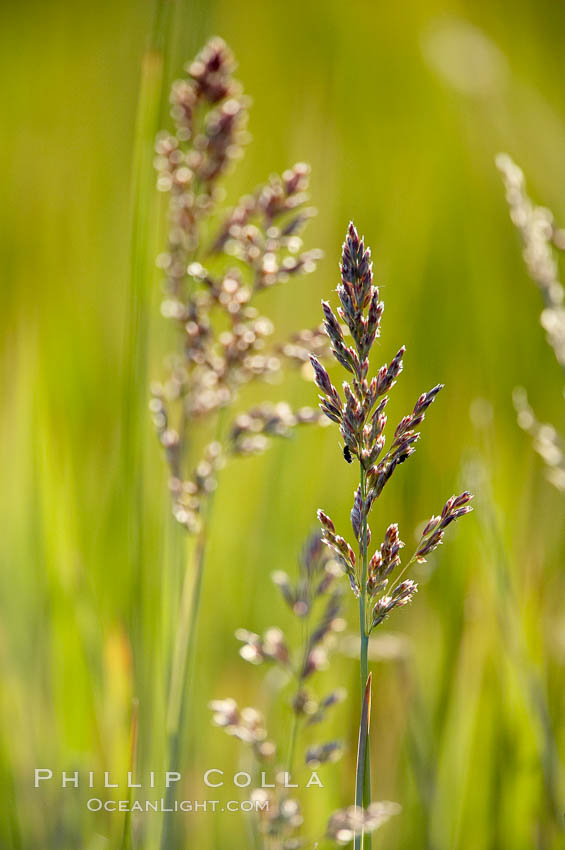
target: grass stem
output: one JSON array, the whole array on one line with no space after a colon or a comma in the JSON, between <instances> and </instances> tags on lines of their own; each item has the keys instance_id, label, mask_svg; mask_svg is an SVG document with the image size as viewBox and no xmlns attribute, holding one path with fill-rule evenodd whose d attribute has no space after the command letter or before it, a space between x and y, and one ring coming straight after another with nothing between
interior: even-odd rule
<instances>
[{"instance_id":1,"label":"grass stem","mask_svg":"<svg viewBox=\"0 0 565 850\"><path fill-rule=\"evenodd\" d=\"M143 533L145 494L143 454L144 416L147 409L147 374L148 318L156 248L157 220L153 163L155 139L160 128L163 99L165 50L170 36L170 8L174 0L156 0L153 24L141 61L139 91L135 124L133 158L131 179L130 276L124 347L124 400L122 416L123 478L125 485L127 544L127 560L134 576L130 620L135 631L144 620L148 579L143 554L145 550ZM144 635L133 634L132 642L137 646ZM145 687L138 683L142 698Z\"/></svg>"},{"instance_id":2,"label":"grass stem","mask_svg":"<svg viewBox=\"0 0 565 850\"><path fill-rule=\"evenodd\" d=\"M214 490L208 497L200 531L197 537L192 561L188 564L184 575L179 613L174 646L167 716L168 754L168 771L178 770L182 744L183 723L190 709L189 700L193 675L194 660L197 638L197 631L209 532L214 506ZM160 849L165 850L172 845L172 820L164 813ZM217 441L221 439L226 412L226 408L222 408L219 413L216 431ZM166 809L170 809L175 789L171 786L166 790Z\"/></svg>"},{"instance_id":3,"label":"grass stem","mask_svg":"<svg viewBox=\"0 0 565 850\"><path fill-rule=\"evenodd\" d=\"M363 508L363 514L361 538L359 550L362 565L361 584L359 602L360 654L361 712L361 721L360 742L362 737L363 714L369 677L368 666L368 650L369 636L367 626L367 587L368 565L368 534L367 517L365 507L367 492L366 472L361 465L360 480L361 496ZM355 801L357 806L367 808L371 801L370 755L369 740L369 718L367 718L366 735L364 742L364 746L359 749L356 773L356 794ZM371 834L361 835L355 837L355 850L363 850L364 846L371 850L372 844Z\"/></svg>"},{"instance_id":4,"label":"grass stem","mask_svg":"<svg viewBox=\"0 0 565 850\"><path fill-rule=\"evenodd\" d=\"M139 701L135 698L132 703L132 712L130 726L130 757L129 768L131 776L135 776L137 758L139 715ZM131 805L133 798L133 789L129 788L128 799L129 805L125 815L123 832L121 846L121 850L130 850L133 846L131 828Z\"/></svg>"},{"instance_id":5,"label":"grass stem","mask_svg":"<svg viewBox=\"0 0 565 850\"><path fill-rule=\"evenodd\" d=\"M292 776L292 772L296 745L299 721L298 713L293 710L293 719L292 723L289 747L289 752L287 766L287 771L289 778Z\"/></svg>"},{"instance_id":6,"label":"grass stem","mask_svg":"<svg viewBox=\"0 0 565 850\"><path fill-rule=\"evenodd\" d=\"M187 697L191 687L198 621L207 545L207 522L202 528L195 545L193 563L194 570L187 566L184 576L178 625L175 642L167 719L168 747L168 771L178 771L182 740L183 720L187 710ZM164 814L160 848L164 850L169 847L172 836L172 821ZM167 788L165 810L170 809L176 791L172 785ZM211 518L209 509L207 519Z\"/></svg>"}]
</instances>

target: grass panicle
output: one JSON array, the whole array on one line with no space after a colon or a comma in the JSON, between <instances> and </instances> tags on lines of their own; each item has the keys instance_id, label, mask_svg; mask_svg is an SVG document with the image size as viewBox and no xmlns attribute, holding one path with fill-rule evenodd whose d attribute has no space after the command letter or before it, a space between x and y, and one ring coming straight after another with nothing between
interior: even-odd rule
<instances>
[{"instance_id":1,"label":"grass panicle","mask_svg":"<svg viewBox=\"0 0 565 850\"><path fill-rule=\"evenodd\" d=\"M288 850L304 845L303 820L299 798L289 794L287 787L308 769L317 771L323 765L336 762L343 752L343 742L336 740L306 745L300 765L296 766L296 751L301 733L318 727L332 708L344 700L346 693L341 687L319 698L312 689L311 682L317 671L327 668L335 634L343 628L344 622L340 615L342 591L337 580L341 572L339 566L323 542L319 533L315 531L306 542L299 563L299 576L294 583L286 572L276 571L271 577L298 623L301 636L295 647L279 627L270 627L262 636L241 628L235 634L241 643L240 656L253 665L271 664L282 673L281 681L289 694L287 701L291 717L288 749L268 740L263 715L253 707L240 710L233 699L214 700L210 705L215 724L250 747L256 776L268 766L276 779L274 789L258 788L253 793L253 798L269 804L255 823L257 846Z\"/></svg>"},{"instance_id":2,"label":"grass panicle","mask_svg":"<svg viewBox=\"0 0 565 850\"><path fill-rule=\"evenodd\" d=\"M218 438L206 446L195 464L193 457L195 424L209 421L235 402L239 388L252 380L276 378L284 363L304 363L306 343L320 337L320 329L297 332L286 346L268 346L274 323L259 313L255 303L258 293L314 269L319 251L303 251L300 233L314 211L306 206L309 168L301 162L240 200L232 211L222 210L223 188L217 184L232 162L239 158L246 140L247 100L233 76L234 59L223 41L214 37L187 68L187 77L173 84L171 98L175 133L162 132L156 143L157 188L169 194L168 248L157 260L165 275L162 314L172 322L178 333L178 349L168 357L169 372L165 381L153 383L151 409L154 423L170 469L170 486L174 517L190 532L196 533L201 526L204 503L215 486L217 470L230 454L249 454L265 449L267 436L288 434L296 425L318 421L314 410L291 411L287 404L256 407L248 416L239 415L232 428L222 428Z\"/></svg>"},{"instance_id":3,"label":"grass panicle","mask_svg":"<svg viewBox=\"0 0 565 850\"><path fill-rule=\"evenodd\" d=\"M221 178L241 155L245 142L248 101L234 75L235 62L224 41L213 37L186 68L186 76L172 84L170 102L174 131L159 133L156 143L157 188L168 195L168 244L157 260L164 275L164 297L161 310L176 330L176 348L168 358L168 377L152 385L151 414L169 468L169 487L174 518L195 539L193 562L186 567L172 654L167 723L169 742L169 770L178 770L183 722L188 706L209 526L218 472L230 457L263 452L272 436L288 436L298 425L320 422L319 414L310 408L293 411L286 403L259 405L247 414L237 412L231 425L228 416L243 385L255 380L271 380L280 374L284 365L304 364L306 343L311 341L320 349L320 329L298 331L286 345L269 345L274 324L258 310L255 302L263 291L314 270L320 252L302 249L301 233L314 211L306 205L310 169L301 162L242 198L233 209L224 208ZM161 847L169 843L169 818L165 817ZM202 447L202 436L212 433L216 436Z\"/></svg>"},{"instance_id":4,"label":"grass panicle","mask_svg":"<svg viewBox=\"0 0 565 850\"><path fill-rule=\"evenodd\" d=\"M356 458L359 469L359 484L354 494L351 519L355 548L337 530L327 512L318 511L324 542L337 554L359 603L361 707L371 705L366 692L370 686L368 666L368 643L371 632L386 619L393 610L411 603L418 586L411 578L402 578L414 563L421 562L442 543L447 526L470 511L471 494L466 491L449 499L438 516L432 516L425 526L416 550L401 570L400 552L403 546L396 523L388 526L383 543L369 556L371 530L368 521L369 513L396 469L413 454L420 435L417 429L442 388L440 383L419 397L411 413L405 416L395 429L389 449L385 452L386 407L388 396L402 370L405 347L401 347L388 365L384 365L370 378L370 353L379 333L384 307L373 279L370 251L359 237L354 225L350 223L342 250L341 281L337 288L340 304L336 315L328 302L322 301L325 329L331 343L333 356L348 374L349 380L342 383L342 395L332 383L329 373L313 353L311 358L323 413L338 426L344 443L344 458L349 464ZM369 717L364 718L362 709L360 742L364 742L362 757L357 762L356 795L357 809L366 814L371 804L369 731ZM370 831L363 829L355 833L355 847L371 846ZM360 813L360 824L364 823L364 815Z\"/></svg>"}]
</instances>

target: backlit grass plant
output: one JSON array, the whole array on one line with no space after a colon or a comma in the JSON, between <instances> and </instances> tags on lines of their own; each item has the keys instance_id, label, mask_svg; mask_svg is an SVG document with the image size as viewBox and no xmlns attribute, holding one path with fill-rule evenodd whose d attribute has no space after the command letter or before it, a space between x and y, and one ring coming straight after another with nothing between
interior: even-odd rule
<instances>
[{"instance_id":1,"label":"backlit grass plant","mask_svg":"<svg viewBox=\"0 0 565 850\"><path fill-rule=\"evenodd\" d=\"M319 251L302 251L301 231L313 213L306 205L310 169L300 162L239 200L233 209L224 208L221 181L231 163L240 157L246 137L247 100L234 76L234 60L223 40L214 37L187 67L187 76L172 85L171 98L174 131L161 133L156 142L157 189L168 194L168 246L158 259L165 276L162 312L175 326L177 346L168 359L168 376L152 388L151 412L169 469L169 486L174 517L188 533L196 536L192 561L186 568L175 634L168 702L169 769L178 769L180 738L190 684L212 496L216 487L218 471L229 457L262 452L271 436L288 436L298 424L319 422L319 413L310 407L294 411L285 402L260 404L248 413L230 413L242 386L254 380L271 380L280 375L284 361L294 365L306 362L311 345L321 352L326 342L320 328L298 332L285 344L269 344L274 324L259 312L256 303L263 291L314 270ZM198 441L201 434L213 435L202 450ZM161 846L168 846L167 817Z\"/></svg>"},{"instance_id":2,"label":"backlit grass plant","mask_svg":"<svg viewBox=\"0 0 565 850\"><path fill-rule=\"evenodd\" d=\"M255 846L272 850L291 850L311 846L314 839L310 825L304 822L300 800L300 789L323 783L317 771L341 758L343 741L333 740L312 744L311 736L333 708L344 700L346 694L343 688L337 688L320 698L311 686L316 672L327 668L335 634L343 628L344 622L340 615L342 591L338 579L341 573L339 565L316 531L306 542L299 563L299 573L295 582L283 571L273 573L273 580L300 626L301 640L293 641L278 627L270 627L262 636L244 629L237 630L236 636L243 643L239 654L253 665L269 664L278 668L281 687L274 691L278 700L288 693L287 703L291 716L288 744L281 728L272 740L268 739L264 714L251 706L240 710L233 699L214 700L211 704L214 723L242 742L249 750L254 781L253 799L266 807L254 819ZM316 847L321 841L346 845L353 839L358 813L351 808L334 813L329 820L325 835L317 836ZM366 824L375 829L399 810L393 803L378 803L363 815ZM271 787L263 787L265 775ZM300 748L301 760L296 758Z\"/></svg>"},{"instance_id":3,"label":"backlit grass plant","mask_svg":"<svg viewBox=\"0 0 565 850\"><path fill-rule=\"evenodd\" d=\"M402 567L401 552L403 546L397 524L389 524L383 542L371 552L371 531L368 520L369 514L395 470L413 454L420 435L417 430L442 387L440 383L418 398L412 412L403 418L395 429L389 448L385 451L386 407L390 391L402 370L405 347L401 347L388 366L384 365L371 377L370 355L379 334L384 305L374 284L370 253L351 222L342 250L341 279L337 289L340 304L336 315L328 302L322 301L325 329L331 343L333 356L348 373L348 380L343 382L341 394L334 386L326 369L315 355L311 356L323 412L339 429L344 444L343 453L345 461L358 464L359 482L354 494L351 516L354 546L340 535L329 515L320 509L318 513L325 542L337 555L348 577L351 588L359 604L361 711L355 793L355 807L349 814L356 848L371 847L371 794L369 738L371 683L368 667L368 647L370 634L398 607L406 605L413 599L418 587L412 579L404 577L411 566L424 560L443 540L446 528L471 510L471 494L466 491L449 499L438 516L432 516L423 529L420 540L413 554Z\"/></svg>"}]
</instances>

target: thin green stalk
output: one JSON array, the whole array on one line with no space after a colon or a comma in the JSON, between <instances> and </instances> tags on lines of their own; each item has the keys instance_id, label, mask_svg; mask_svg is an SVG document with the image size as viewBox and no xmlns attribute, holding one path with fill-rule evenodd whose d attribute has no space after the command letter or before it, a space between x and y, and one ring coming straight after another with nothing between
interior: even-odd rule
<instances>
[{"instance_id":1,"label":"thin green stalk","mask_svg":"<svg viewBox=\"0 0 565 850\"><path fill-rule=\"evenodd\" d=\"M184 576L178 622L175 640L167 716L167 728L169 748L168 763L168 771L178 770L182 742L183 720L188 710L187 697L191 690L199 613L207 548L208 537L213 511L215 490L208 498L200 532L196 540L193 562L187 565ZM172 836L172 819L164 813L160 847L165 850L171 846ZM222 408L219 414L216 431L216 439L220 442L227 408ZM174 789L171 785L166 791L166 809L170 808L174 797Z\"/></svg>"},{"instance_id":2,"label":"thin green stalk","mask_svg":"<svg viewBox=\"0 0 565 850\"><path fill-rule=\"evenodd\" d=\"M208 525L211 505L209 505L207 520L203 525L195 545L193 562L194 571L188 565L184 576L178 625L175 642L167 719L168 747L168 771L178 771L181 750L183 726L182 721L186 711L186 702L192 679L198 617L204 573ZM172 847L172 820L165 811L160 844L161 850ZM171 808L174 800L175 788L171 785L166 789L165 800L165 810Z\"/></svg>"},{"instance_id":3,"label":"thin green stalk","mask_svg":"<svg viewBox=\"0 0 565 850\"><path fill-rule=\"evenodd\" d=\"M297 674L297 683L296 698L299 695L301 686L303 672L308 658L308 645L309 635L308 620L302 622L302 641L303 651L300 669ZM296 745L300 719L296 711L293 710L293 721L291 729L288 760L287 763L287 771L290 777L292 773ZM309 618L311 611L308 615Z\"/></svg>"},{"instance_id":4,"label":"thin green stalk","mask_svg":"<svg viewBox=\"0 0 565 850\"><path fill-rule=\"evenodd\" d=\"M367 588L368 566L368 534L367 517L365 508L366 498L366 472L361 465L360 479L361 497L363 507L362 518L362 533L359 552L362 565L361 584L359 600L360 659L361 706L363 711L369 674L368 669L368 652L369 636L367 626ZM371 801L370 751L367 725L367 734L365 742L364 751L358 759L356 773L356 805L364 808L368 807ZM355 838L355 850L363 850L366 843L367 850L372 850L372 838L370 834L365 835L361 834Z\"/></svg>"},{"instance_id":5,"label":"thin green stalk","mask_svg":"<svg viewBox=\"0 0 565 850\"><path fill-rule=\"evenodd\" d=\"M297 712L293 710L293 719L290 738L289 751L287 766L287 772L290 780L292 772L298 730L299 720Z\"/></svg>"},{"instance_id":6,"label":"thin green stalk","mask_svg":"<svg viewBox=\"0 0 565 850\"><path fill-rule=\"evenodd\" d=\"M130 725L130 757L129 768L133 778L135 775L137 756L138 732L139 701L134 699L132 705L132 713ZM133 788L130 787L128 795L128 809L125 815L123 832L121 846L121 850L130 850L133 846L131 828L131 805L133 798Z\"/></svg>"},{"instance_id":7,"label":"thin green stalk","mask_svg":"<svg viewBox=\"0 0 565 850\"><path fill-rule=\"evenodd\" d=\"M371 674L369 674L365 688L362 702L357 755L356 784L356 806L360 808L363 807L363 803L365 788L365 772L369 742L371 703ZM355 847L362 849L364 845L365 837L363 829L361 833L355 836ZM367 840L367 846L371 846L371 833L366 836Z\"/></svg>"},{"instance_id":8,"label":"thin green stalk","mask_svg":"<svg viewBox=\"0 0 565 850\"><path fill-rule=\"evenodd\" d=\"M139 468L139 452L141 443L140 410L146 408L147 307L155 253L153 244L155 233L155 194L153 168L154 144L160 125L163 85L164 54L170 34L170 7L173 0L157 0L154 22L148 45L141 60L141 76L135 128L132 178L130 269L130 281L128 323L125 348L126 384L124 415L124 447L127 457L129 480L134 482L133 470ZM135 523L138 529L143 523Z\"/></svg>"},{"instance_id":9,"label":"thin green stalk","mask_svg":"<svg viewBox=\"0 0 565 850\"><path fill-rule=\"evenodd\" d=\"M124 404L122 418L122 452L123 466L122 477L125 489L127 549L128 553L127 561L138 580L134 582L130 620L134 624L143 622L142 612L146 587L143 554L145 548L143 538L144 481L143 460L143 440L147 393L148 311L156 250L156 214L153 160L154 142L160 127L164 77L164 55L170 36L170 9L174 0L156 0L152 29L141 62L139 91L134 136L134 146L131 181L130 283L124 346ZM135 634L132 642L138 643Z\"/></svg>"},{"instance_id":10,"label":"thin green stalk","mask_svg":"<svg viewBox=\"0 0 565 850\"><path fill-rule=\"evenodd\" d=\"M368 567L368 533L367 518L365 506L366 500L366 471L361 467L360 479L361 497L363 507L362 520L362 534L360 546L360 557L362 564L361 587L359 601L359 617L361 648L360 657L360 673L361 698L363 702L368 675L368 641L369 637L367 626L367 589Z\"/></svg>"},{"instance_id":11,"label":"thin green stalk","mask_svg":"<svg viewBox=\"0 0 565 850\"><path fill-rule=\"evenodd\" d=\"M196 641L197 626L204 572L207 537L207 523L204 523L196 542L194 553L194 573L188 566L184 575L178 626L175 643L167 721L167 727L169 746L168 771L177 771L179 764L182 736L182 720L185 714L187 693L191 685ZM172 833L172 821L165 811L160 844L161 850L171 847ZM171 784L166 790L164 810L170 809L174 798L175 790ZM207 521L211 513L209 508Z\"/></svg>"}]
</instances>

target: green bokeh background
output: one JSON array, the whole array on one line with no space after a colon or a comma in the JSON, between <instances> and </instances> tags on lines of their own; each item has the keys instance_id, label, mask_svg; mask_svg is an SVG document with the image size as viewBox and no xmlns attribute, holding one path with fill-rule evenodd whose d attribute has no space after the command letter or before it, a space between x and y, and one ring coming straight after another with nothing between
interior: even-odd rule
<instances>
[{"instance_id":1,"label":"green bokeh background","mask_svg":"<svg viewBox=\"0 0 565 850\"><path fill-rule=\"evenodd\" d=\"M404 540L456 490L468 485L477 493L476 508L424 571L417 601L384 628L408 638L408 658L374 663L373 750L374 797L400 801L404 812L377 834L376 847L403 850L524 850L561 847L565 800L556 757L564 752L564 497L549 486L527 437L517 426L510 394L516 385L525 386L542 420L563 421L562 375L538 323L541 298L526 276L493 158L500 149L512 154L528 174L530 191L564 220L565 110L562 97L564 12L555 2L349 2L170 2L171 26L163 67L166 87L210 34L223 35L239 59L238 75L253 100L247 156L226 182L230 200L299 159L312 165L312 199L319 211L306 240L326 253L314 275L267 294L263 310L276 321L278 337L319 322L319 301L336 286L339 251L347 223L353 217L371 246L386 308L378 354L386 361L406 343L405 371L391 399L389 420L402 417L423 390L442 380L447 387L430 412L416 456L392 481L372 526L376 535L398 520ZM123 817L86 812L87 789L32 788L33 768L127 771L131 699L140 698L139 768L164 770L167 665L180 567L190 547L170 520L165 468L147 410L150 378L158 378L171 337L159 313L159 280L152 261L162 242L162 202L145 190L151 216L136 249L142 272L132 298L130 247L133 158L141 62L153 26L154 6L145 0L80 4L55 1L4 6L1 45L4 131L1 136L4 202L0 207L2 383L0 585L0 846L68 850L120 847ZM346 527L355 475L341 459L336 432L330 428L275 445L264 457L236 461L224 471L216 502L200 623L191 747L185 762L183 797L203 798L202 772L213 765L232 773L241 763L238 743L211 726L207 702L231 694L243 705L270 705L263 674L238 658L235 628L293 627L269 579L273 569L291 570L320 505ZM353 698L337 709L327 734L347 739L346 759L324 771L326 791L304 801L311 835L318 834L330 810L351 803L358 708ZM249 848L244 815L189 817L177 847ZM337 654L323 682L357 691L356 661ZM313 403L314 387L297 379L267 392L296 404ZM135 847L155 848L160 820L154 815L134 825ZM291 721L284 699L271 708L271 729L284 741ZM263 395L256 387L241 399L242 407Z\"/></svg>"}]
</instances>

